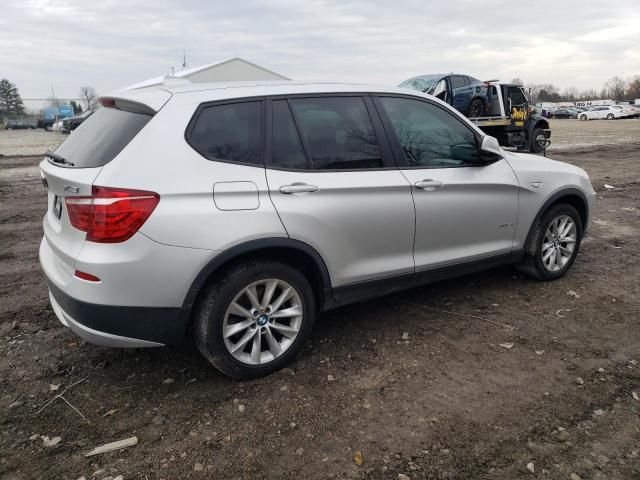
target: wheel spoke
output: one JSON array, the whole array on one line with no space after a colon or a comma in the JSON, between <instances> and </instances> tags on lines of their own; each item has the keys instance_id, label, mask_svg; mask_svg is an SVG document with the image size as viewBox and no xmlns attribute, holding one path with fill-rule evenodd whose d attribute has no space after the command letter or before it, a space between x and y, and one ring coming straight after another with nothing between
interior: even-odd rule
<instances>
[{"instance_id":1,"label":"wheel spoke","mask_svg":"<svg viewBox=\"0 0 640 480\"><path fill-rule=\"evenodd\" d=\"M551 270L553 270L556 263L556 251L557 250L553 249L549 259L549 266Z\"/></svg>"},{"instance_id":2,"label":"wheel spoke","mask_svg":"<svg viewBox=\"0 0 640 480\"><path fill-rule=\"evenodd\" d=\"M253 343L251 347L250 357L252 364L259 364L261 357L261 339L262 335L260 331L256 331L256 333L253 339Z\"/></svg>"},{"instance_id":3,"label":"wheel spoke","mask_svg":"<svg viewBox=\"0 0 640 480\"><path fill-rule=\"evenodd\" d=\"M249 329L238 342L234 344L230 351L230 353L234 354L240 350L242 350L247 343L256 335L257 331L258 330Z\"/></svg>"},{"instance_id":4,"label":"wheel spoke","mask_svg":"<svg viewBox=\"0 0 640 480\"><path fill-rule=\"evenodd\" d=\"M273 323L272 323L271 327L283 335L289 338L293 338L297 335L298 331L298 330L292 327L284 325L275 322Z\"/></svg>"},{"instance_id":5,"label":"wheel spoke","mask_svg":"<svg viewBox=\"0 0 640 480\"><path fill-rule=\"evenodd\" d=\"M287 318L302 315L302 308L299 306L292 306L292 307L281 310L275 312L270 315L271 318Z\"/></svg>"},{"instance_id":6,"label":"wheel spoke","mask_svg":"<svg viewBox=\"0 0 640 480\"><path fill-rule=\"evenodd\" d=\"M545 263L548 261L554 251L554 249L552 248L547 249L549 250L544 251L543 256L542 258Z\"/></svg>"},{"instance_id":7,"label":"wheel spoke","mask_svg":"<svg viewBox=\"0 0 640 480\"><path fill-rule=\"evenodd\" d=\"M258 297L255 285L251 285L245 289L245 293L251 304L254 309L259 310L260 308L260 302L258 301Z\"/></svg>"},{"instance_id":8,"label":"wheel spoke","mask_svg":"<svg viewBox=\"0 0 640 480\"><path fill-rule=\"evenodd\" d=\"M263 295L261 305L261 309L265 309L271 302L274 293L279 283L277 279L273 279L268 282Z\"/></svg>"},{"instance_id":9,"label":"wheel spoke","mask_svg":"<svg viewBox=\"0 0 640 480\"><path fill-rule=\"evenodd\" d=\"M291 287L288 287L284 289L280 295L271 306L272 306L272 312L276 312L285 301L290 298L293 294L292 289Z\"/></svg>"},{"instance_id":10,"label":"wheel spoke","mask_svg":"<svg viewBox=\"0 0 640 480\"><path fill-rule=\"evenodd\" d=\"M230 306L229 309L229 313L235 315L246 318L252 318L252 314L248 310L237 303L233 302Z\"/></svg>"},{"instance_id":11,"label":"wheel spoke","mask_svg":"<svg viewBox=\"0 0 640 480\"><path fill-rule=\"evenodd\" d=\"M572 244L576 243L576 238L573 234L572 236L568 236L562 239L561 243L565 243Z\"/></svg>"},{"instance_id":12,"label":"wheel spoke","mask_svg":"<svg viewBox=\"0 0 640 480\"><path fill-rule=\"evenodd\" d=\"M265 332L265 336L267 341L268 348L275 358L279 356L281 352L281 348L279 343L278 343L269 327Z\"/></svg>"},{"instance_id":13,"label":"wheel spoke","mask_svg":"<svg viewBox=\"0 0 640 480\"><path fill-rule=\"evenodd\" d=\"M254 323L252 319L248 319L225 327L224 332L224 338L228 338L250 327Z\"/></svg>"}]
</instances>

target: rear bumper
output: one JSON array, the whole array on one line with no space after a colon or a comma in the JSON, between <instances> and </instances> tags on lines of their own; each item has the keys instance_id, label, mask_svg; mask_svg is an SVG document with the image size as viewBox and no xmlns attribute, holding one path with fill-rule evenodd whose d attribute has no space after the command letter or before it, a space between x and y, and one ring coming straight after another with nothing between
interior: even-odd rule
<instances>
[{"instance_id":1,"label":"rear bumper","mask_svg":"<svg viewBox=\"0 0 640 480\"><path fill-rule=\"evenodd\" d=\"M102 305L89 303L78 300L68 295L58 288L48 277L49 295L52 307L60 321L80 337L93 344L109 347L127 347L132 348L153 347L176 344L181 342L185 336L189 311L187 308L172 308L138 307Z\"/></svg>"}]
</instances>

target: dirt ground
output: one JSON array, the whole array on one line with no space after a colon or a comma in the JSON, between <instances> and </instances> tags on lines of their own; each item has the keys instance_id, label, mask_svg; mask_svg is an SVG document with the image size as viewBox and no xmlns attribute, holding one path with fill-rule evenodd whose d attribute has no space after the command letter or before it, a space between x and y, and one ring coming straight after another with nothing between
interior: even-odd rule
<instances>
[{"instance_id":1,"label":"dirt ground","mask_svg":"<svg viewBox=\"0 0 640 480\"><path fill-rule=\"evenodd\" d=\"M640 479L640 134L634 141L558 150L552 156L587 169L599 197L591 230L574 267L566 277L553 283L533 282L504 267L346 307L322 315L313 335L293 367L258 381L240 382L227 379L208 366L191 347L138 350L103 349L83 343L59 323L48 304L47 291L36 259L46 195L37 175L37 158L0 158L0 479L104 479L121 475L126 479L326 478L409 479ZM88 458L83 455L98 445L134 436L138 438L137 446ZM46 447L43 437L62 437L56 446ZM588 122L588 128L609 127L607 122ZM554 121L554 136L562 127ZM615 143L610 134L602 143ZM48 401L64 391L64 398Z\"/></svg>"}]
</instances>

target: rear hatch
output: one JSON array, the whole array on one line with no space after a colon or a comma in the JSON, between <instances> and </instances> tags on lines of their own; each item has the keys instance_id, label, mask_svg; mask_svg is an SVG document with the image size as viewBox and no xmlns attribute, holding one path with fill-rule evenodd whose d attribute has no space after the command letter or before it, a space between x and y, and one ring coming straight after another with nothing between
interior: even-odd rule
<instances>
[{"instance_id":1,"label":"rear hatch","mask_svg":"<svg viewBox=\"0 0 640 480\"><path fill-rule=\"evenodd\" d=\"M91 197L94 182L102 167L114 159L145 126L156 112L151 106L127 99L109 97L101 99L102 106L76 129L55 151L47 153L40 165L42 181L48 190L48 207L43 223L44 234L48 243L66 270L72 273L76 258L84 245L87 233L74 227L70 221L67 201L77 201L69 197ZM167 101L171 94L163 91L164 99L159 108Z\"/></svg>"}]
</instances>

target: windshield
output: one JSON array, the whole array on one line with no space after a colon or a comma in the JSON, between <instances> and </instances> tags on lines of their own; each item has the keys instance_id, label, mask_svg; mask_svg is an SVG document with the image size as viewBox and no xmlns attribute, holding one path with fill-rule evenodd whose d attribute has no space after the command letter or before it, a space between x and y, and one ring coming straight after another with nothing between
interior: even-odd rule
<instances>
[{"instance_id":1,"label":"windshield","mask_svg":"<svg viewBox=\"0 0 640 480\"><path fill-rule=\"evenodd\" d=\"M438 74L431 75L425 75L407 80L403 82L399 85L400 87L409 88L423 92L428 93L443 76L444 75Z\"/></svg>"},{"instance_id":2,"label":"windshield","mask_svg":"<svg viewBox=\"0 0 640 480\"><path fill-rule=\"evenodd\" d=\"M99 109L82 123L68 138L65 142L56 149L54 153L65 160L68 164L78 168L100 167L105 165L113 159L137 134L148 122L153 117L145 114L135 113L117 109L104 107Z\"/></svg>"}]
</instances>

